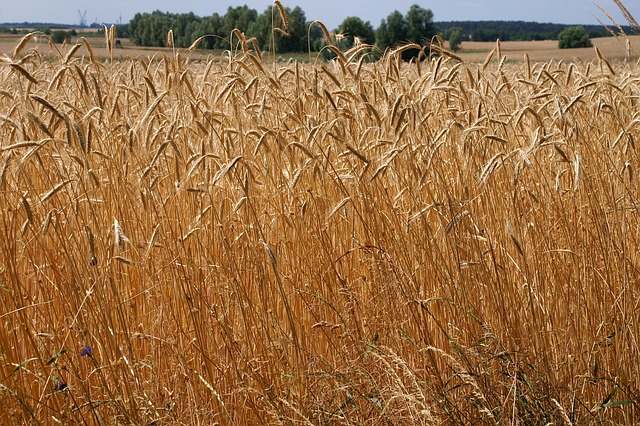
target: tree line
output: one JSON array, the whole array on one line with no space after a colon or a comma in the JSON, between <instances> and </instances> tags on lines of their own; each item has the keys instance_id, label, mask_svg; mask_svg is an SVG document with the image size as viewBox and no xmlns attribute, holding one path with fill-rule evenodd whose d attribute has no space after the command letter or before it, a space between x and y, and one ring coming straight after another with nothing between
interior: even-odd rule
<instances>
[{"instance_id":1,"label":"tree line","mask_svg":"<svg viewBox=\"0 0 640 426\"><path fill-rule=\"evenodd\" d=\"M208 49L229 49L232 43L229 38L232 31L237 28L248 37L253 37L261 50L270 50L272 46L279 52L293 52L320 51L327 42L320 27L307 20L305 13L300 7L286 8L288 21L284 24L275 6L269 6L261 13L246 6L230 7L224 15L216 13L203 18L192 13L178 14L155 11L151 13L137 13L128 25L118 26L118 37L129 37L135 45L165 47L167 33L172 29L175 46L185 48L202 36L207 35L199 46ZM433 22L433 12L414 3L405 14L395 10L374 29L372 24L357 17L347 17L334 32L337 36L332 42L346 49L357 43L364 43L374 46L381 51L404 43L428 44L433 36L439 35L456 47L465 40L488 41L558 40L561 33L572 26L568 25L519 21L475 21ZM609 36L607 29L600 25L585 25L583 27L589 38ZM622 27L629 34L632 28Z\"/></svg>"},{"instance_id":2,"label":"tree line","mask_svg":"<svg viewBox=\"0 0 640 426\"><path fill-rule=\"evenodd\" d=\"M476 41L494 41L497 39L504 41L558 40L560 33L573 26L572 25L519 21L453 21L451 22L438 22L437 25L442 32L444 38L447 39L451 30L456 28L460 29L464 39ZM609 31L602 25L582 25L589 38L606 37L610 35ZM628 34L634 34L634 32L628 25L619 27Z\"/></svg>"},{"instance_id":3,"label":"tree line","mask_svg":"<svg viewBox=\"0 0 640 426\"><path fill-rule=\"evenodd\" d=\"M304 12L300 7L286 8L286 22L282 22L282 18L275 7L269 7L261 13L246 6L229 7L225 15L215 13L207 17L200 17L192 13L180 14L162 12L158 10L150 13L137 13L127 25L118 27L118 36L130 38L134 44L142 46L165 46L168 31L173 31L173 42L176 47L186 48L192 45L199 37L206 36L198 46L207 49L229 49L232 44L229 36L235 28L242 32L249 38L254 38L260 49L269 51L273 46L277 52L294 52L319 51L328 43L320 26L308 21ZM336 38L331 41L346 49L360 43L374 45L381 50L401 44L411 42L423 45L440 32L433 22L433 13L415 4L405 14L395 11L382 21L379 27L375 30L370 22L356 17L347 17L334 32Z\"/></svg>"}]
</instances>

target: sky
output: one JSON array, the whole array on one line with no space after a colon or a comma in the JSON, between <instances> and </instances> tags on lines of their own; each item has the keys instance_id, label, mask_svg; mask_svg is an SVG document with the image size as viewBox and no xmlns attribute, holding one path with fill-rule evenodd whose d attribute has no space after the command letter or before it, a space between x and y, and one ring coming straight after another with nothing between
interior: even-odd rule
<instances>
[{"instance_id":1,"label":"sky","mask_svg":"<svg viewBox=\"0 0 640 426\"><path fill-rule=\"evenodd\" d=\"M304 11L308 21L320 20L330 29L335 29L347 16L357 16L377 27L382 20L395 10L405 13L413 3L417 3L422 7L433 11L435 21L476 20L516 20L573 24L598 24L598 19L607 24L612 23L594 3L598 4L619 22L626 24L613 0L442 0L438 1L402 0L385 1L371 0L281 0L286 7L300 6ZM126 23L138 12L151 12L158 9L164 12L181 13L193 12L200 16L208 16L216 12L224 15L229 6L239 6L246 5L260 13L272 5L272 0L220 0L212 1L190 0L143 0L139 1L123 0L95 1L59 0L31 0L25 3L17 0L1 0L0 5L0 22L42 22L68 24L79 24L80 14L86 12L86 23ZM636 0L622 0L630 11L640 22L640 2Z\"/></svg>"}]
</instances>

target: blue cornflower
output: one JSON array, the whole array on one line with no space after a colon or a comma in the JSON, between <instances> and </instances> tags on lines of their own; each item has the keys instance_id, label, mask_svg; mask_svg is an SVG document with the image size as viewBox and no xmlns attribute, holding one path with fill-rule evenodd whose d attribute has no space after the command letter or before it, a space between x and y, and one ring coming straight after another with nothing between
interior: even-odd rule
<instances>
[{"instance_id":1,"label":"blue cornflower","mask_svg":"<svg viewBox=\"0 0 640 426\"><path fill-rule=\"evenodd\" d=\"M56 388L58 391L62 391L67 388L67 384L63 381L58 381Z\"/></svg>"},{"instance_id":2,"label":"blue cornflower","mask_svg":"<svg viewBox=\"0 0 640 426\"><path fill-rule=\"evenodd\" d=\"M81 357L86 356L92 356L92 350L91 346L87 345L86 345L80 353L80 355Z\"/></svg>"}]
</instances>

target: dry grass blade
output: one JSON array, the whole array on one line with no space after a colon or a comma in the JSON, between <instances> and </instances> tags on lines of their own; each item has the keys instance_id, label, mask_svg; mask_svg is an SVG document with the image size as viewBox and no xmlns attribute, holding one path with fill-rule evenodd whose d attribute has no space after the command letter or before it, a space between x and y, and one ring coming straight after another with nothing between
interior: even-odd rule
<instances>
[{"instance_id":1,"label":"dry grass blade","mask_svg":"<svg viewBox=\"0 0 640 426\"><path fill-rule=\"evenodd\" d=\"M622 13L622 14L625 19L629 24L636 32L640 31L640 25L634 17L620 0L613 0Z\"/></svg>"},{"instance_id":2,"label":"dry grass blade","mask_svg":"<svg viewBox=\"0 0 640 426\"><path fill-rule=\"evenodd\" d=\"M424 208L419 211L414 213L408 218L407 223L409 224L422 216L431 210L435 207L435 203L430 205Z\"/></svg>"},{"instance_id":3,"label":"dry grass blade","mask_svg":"<svg viewBox=\"0 0 640 426\"><path fill-rule=\"evenodd\" d=\"M226 164L217 172L212 181L213 184L215 184L219 181L226 176L226 174L244 157L240 156L237 156L230 161Z\"/></svg>"},{"instance_id":4,"label":"dry grass blade","mask_svg":"<svg viewBox=\"0 0 640 426\"><path fill-rule=\"evenodd\" d=\"M41 203L44 203L69 183L73 181L69 179L70 180L66 180L59 183L53 188L45 194L39 197Z\"/></svg>"},{"instance_id":5,"label":"dry grass blade","mask_svg":"<svg viewBox=\"0 0 640 426\"><path fill-rule=\"evenodd\" d=\"M0 120L1 120L15 128L18 128L18 124L13 120L9 117L5 115L0 113Z\"/></svg>"},{"instance_id":6,"label":"dry grass blade","mask_svg":"<svg viewBox=\"0 0 640 426\"><path fill-rule=\"evenodd\" d=\"M141 119L136 125L135 130L139 130L140 126L147 125L147 121L152 114L164 98L169 92L168 91L164 91L157 96L147 109L144 115Z\"/></svg>"},{"instance_id":7,"label":"dry grass blade","mask_svg":"<svg viewBox=\"0 0 640 426\"><path fill-rule=\"evenodd\" d=\"M157 224L154 229L147 245L147 247L145 253L145 259L149 259L154 246L155 246L155 242L157 238L159 230L161 225Z\"/></svg>"},{"instance_id":8,"label":"dry grass blade","mask_svg":"<svg viewBox=\"0 0 640 426\"><path fill-rule=\"evenodd\" d=\"M43 145L48 140L44 140L39 142L32 141L28 141L18 142L11 145L2 147L0 150L4 152L18 149L34 147L39 147Z\"/></svg>"},{"instance_id":9,"label":"dry grass blade","mask_svg":"<svg viewBox=\"0 0 640 426\"><path fill-rule=\"evenodd\" d=\"M337 212L341 209L350 201L351 201L352 197L347 197L339 202L331 211L327 216L326 220L328 221L330 218L334 216L336 212Z\"/></svg>"},{"instance_id":10,"label":"dry grass blade","mask_svg":"<svg viewBox=\"0 0 640 426\"><path fill-rule=\"evenodd\" d=\"M465 210L461 212L454 216L450 222L446 225L445 229L445 233L448 234L461 222L461 220L468 216L469 216L469 212Z\"/></svg>"},{"instance_id":11,"label":"dry grass blade","mask_svg":"<svg viewBox=\"0 0 640 426\"><path fill-rule=\"evenodd\" d=\"M37 85L38 84L38 80L32 76L29 72L20 65L15 63L11 63L10 66L20 74L27 78L32 83Z\"/></svg>"}]
</instances>

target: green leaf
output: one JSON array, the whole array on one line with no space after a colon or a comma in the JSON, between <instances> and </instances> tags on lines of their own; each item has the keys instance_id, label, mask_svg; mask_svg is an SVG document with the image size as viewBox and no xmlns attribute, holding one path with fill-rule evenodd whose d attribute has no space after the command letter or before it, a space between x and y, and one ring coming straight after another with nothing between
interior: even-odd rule
<instances>
[{"instance_id":1,"label":"green leaf","mask_svg":"<svg viewBox=\"0 0 640 426\"><path fill-rule=\"evenodd\" d=\"M600 408L615 407L621 406L624 405L633 404L633 401L631 400L618 400L620 401L616 401L608 402L600 406Z\"/></svg>"},{"instance_id":2,"label":"green leaf","mask_svg":"<svg viewBox=\"0 0 640 426\"><path fill-rule=\"evenodd\" d=\"M372 350L377 349L377 348L376 344L379 338L379 336L376 332L373 337L373 338L372 342L368 344L368 347L364 355L363 356L363 361L367 361L366 360L371 352Z\"/></svg>"},{"instance_id":3,"label":"green leaf","mask_svg":"<svg viewBox=\"0 0 640 426\"><path fill-rule=\"evenodd\" d=\"M57 361L58 358L68 351L68 349L63 348L63 349L51 358L46 364L47 365L49 365Z\"/></svg>"},{"instance_id":4,"label":"green leaf","mask_svg":"<svg viewBox=\"0 0 640 426\"><path fill-rule=\"evenodd\" d=\"M24 361L19 364L10 364L15 366L14 370L11 372L13 373L17 372L19 370L27 364L32 361L36 360L38 358L31 358Z\"/></svg>"}]
</instances>

